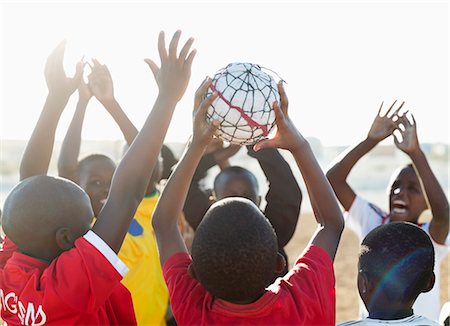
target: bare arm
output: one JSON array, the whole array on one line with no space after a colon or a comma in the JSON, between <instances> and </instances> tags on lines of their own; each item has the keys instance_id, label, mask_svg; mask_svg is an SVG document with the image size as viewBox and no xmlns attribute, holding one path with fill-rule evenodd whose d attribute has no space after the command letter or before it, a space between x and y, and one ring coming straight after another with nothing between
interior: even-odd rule
<instances>
[{"instance_id":1,"label":"bare arm","mask_svg":"<svg viewBox=\"0 0 450 326\"><path fill-rule=\"evenodd\" d=\"M334 259L344 225L343 217L335 196L331 187L314 156L309 144L306 140L299 132L293 124L288 115L288 100L281 81L279 87L281 102L281 109L277 102L274 103L273 108L276 114L277 132L273 139L261 141L254 146L255 151L268 147L283 148L288 150L293 154L304 180L311 202L316 219L320 225L318 230L311 240L312 243L322 248Z\"/></svg>"},{"instance_id":2,"label":"bare arm","mask_svg":"<svg viewBox=\"0 0 450 326\"><path fill-rule=\"evenodd\" d=\"M166 49L163 31L159 34L158 46L161 62L160 68L151 60L145 59L154 74L159 88L159 93L152 110L138 135L122 159L114 174L107 202L99 214L97 221L92 228L116 253L120 248L132 218L143 197L159 154L168 127L173 114L174 108L185 92L190 77L192 61L195 55L195 50L190 52L190 48L193 42L192 38L188 40L178 55L177 47L181 32L177 30L170 43L168 52Z\"/></svg>"},{"instance_id":3,"label":"bare arm","mask_svg":"<svg viewBox=\"0 0 450 326\"><path fill-rule=\"evenodd\" d=\"M187 195L188 189L196 168L208 144L212 139L213 134L217 124L211 125L207 125L205 117L207 108L217 98L217 94L213 95L201 102L203 96L210 84L212 80L206 80L197 91L195 97L194 128L194 132L191 143L189 143L185 152L170 177L163 191L155 209L153 217L153 225L157 241L161 264L164 265L165 261L174 254L178 252L188 252L178 227L178 218L182 212L183 206Z\"/></svg>"},{"instance_id":4,"label":"bare arm","mask_svg":"<svg viewBox=\"0 0 450 326\"><path fill-rule=\"evenodd\" d=\"M81 143L81 135L83 123L87 106L92 94L82 79L78 88L79 99L74 115L64 139L61 148L58 160L58 175L78 183L77 172L78 160Z\"/></svg>"},{"instance_id":5,"label":"bare arm","mask_svg":"<svg viewBox=\"0 0 450 326\"><path fill-rule=\"evenodd\" d=\"M427 160L425 155L421 149L417 134L415 117L411 115L412 122L404 115L400 118L401 124L398 129L402 137L402 141L397 137L393 138L397 147L408 155L411 159L415 168L420 181L433 216L430 223L429 232L434 241L443 245L448 235L449 229L449 202L444 192L432 170Z\"/></svg>"},{"instance_id":6,"label":"bare arm","mask_svg":"<svg viewBox=\"0 0 450 326\"><path fill-rule=\"evenodd\" d=\"M115 97L112 78L109 70L106 65L100 63L94 59L92 63L95 63L91 66L92 72L89 76L89 87L92 93L105 108L119 127L129 147L138 133L136 128L122 109Z\"/></svg>"},{"instance_id":7,"label":"bare arm","mask_svg":"<svg viewBox=\"0 0 450 326\"><path fill-rule=\"evenodd\" d=\"M354 191L347 181L347 177L354 166L358 161L375 147L381 141L391 135L397 126L396 122L392 119L398 116L398 111L403 107L404 101L397 109L393 109L396 102L394 102L384 116L381 113L383 102L374 120L366 138L357 145L338 156L335 160L332 167L328 171L326 175L339 201L345 210L349 210L354 200L356 195Z\"/></svg>"},{"instance_id":8,"label":"bare arm","mask_svg":"<svg viewBox=\"0 0 450 326\"><path fill-rule=\"evenodd\" d=\"M63 66L63 61L65 49L65 42L61 42L50 55L47 61L45 69L45 76L49 92L41 114L24 152L21 162L20 169L20 180L37 175L47 175L49 164L53 148L56 128L63 110L72 94L78 86L82 75L83 63L78 62L76 72L73 78L66 77Z\"/></svg>"},{"instance_id":9,"label":"bare arm","mask_svg":"<svg viewBox=\"0 0 450 326\"><path fill-rule=\"evenodd\" d=\"M265 216L269 219L274 228L277 235L279 248L284 248L294 234L299 217L302 199L302 195L301 191L289 165L278 150L274 148L270 148L255 152L248 146L248 154L257 159L269 183L269 189L266 195L266 200L267 204L264 212Z\"/></svg>"}]
</instances>

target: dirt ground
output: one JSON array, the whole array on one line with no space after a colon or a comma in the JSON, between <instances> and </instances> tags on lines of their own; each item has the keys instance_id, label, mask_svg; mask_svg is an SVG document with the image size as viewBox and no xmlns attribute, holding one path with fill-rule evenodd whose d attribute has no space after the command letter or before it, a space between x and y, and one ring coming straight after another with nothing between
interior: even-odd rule
<instances>
[{"instance_id":1,"label":"dirt ground","mask_svg":"<svg viewBox=\"0 0 450 326\"><path fill-rule=\"evenodd\" d=\"M336 277L336 289L337 293L336 302L336 321L338 322L358 318L358 296L356 284L357 266L357 257L359 246L358 238L349 230L345 228L334 264ZM286 250L291 264L306 246L317 226L315 219L311 213L302 213L294 236L288 244ZM441 302L450 301L450 288L450 255L448 255L441 266Z\"/></svg>"}]
</instances>

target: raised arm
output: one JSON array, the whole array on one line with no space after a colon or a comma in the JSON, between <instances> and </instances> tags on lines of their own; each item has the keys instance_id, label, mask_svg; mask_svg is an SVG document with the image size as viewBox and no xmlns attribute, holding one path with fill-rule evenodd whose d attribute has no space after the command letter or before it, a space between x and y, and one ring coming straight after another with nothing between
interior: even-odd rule
<instances>
[{"instance_id":1,"label":"raised arm","mask_svg":"<svg viewBox=\"0 0 450 326\"><path fill-rule=\"evenodd\" d=\"M275 112L277 127L277 132L274 138L257 143L253 148L257 151L267 147L288 149L295 159L302 175L309 195L314 213L317 221L320 225L318 230L312 239L312 243L322 248L334 259L344 225L343 217L335 196L329 183L316 160L309 144L296 128L288 116L288 100L281 81L278 86L281 100L281 109L277 102L274 103L273 108Z\"/></svg>"},{"instance_id":2,"label":"raised arm","mask_svg":"<svg viewBox=\"0 0 450 326\"><path fill-rule=\"evenodd\" d=\"M294 234L299 217L302 199L302 195L301 191L289 165L277 149L273 148L268 148L257 152L253 151L252 147L248 146L248 154L257 159L269 183L269 189L265 197L267 204L264 212L265 216L269 219L276 232L280 249L286 246Z\"/></svg>"},{"instance_id":3,"label":"raised arm","mask_svg":"<svg viewBox=\"0 0 450 326\"><path fill-rule=\"evenodd\" d=\"M416 170L418 176L430 209L432 213L432 219L429 228L429 232L434 241L443 245L449 233L449 202L444 192L432 170L423 151L421 149L417 134L416 122L413 115L411 115L412 122L405 114L400 119L400 125L398 129L401 135L401 140L396 134L394 139L396 146L410 157Z\"/></svg>"},{"instance_id":4,"label":"raised arm","mask_svg":"<svg viewBox=\"0 0 450 326\"><path fill-rule=\"evenodd\" d=\"M78 93L79 97L74 115L64 139L61 148L58 160L58 175L78 183L77 172L78 160L81 143L81 135L83 123L87 106L92 94L86 83L81 79L78 89Z\"/></svg>"},{"instance_id":5,"label":"raised arm","mask_svg":"<svg viewBox=\"0 0 450 326\"><path fill-rule=\"evenodd\" d=\"M139 131L136 128L124 112L115 97L112 78L109 70L106 65L102 64L97 60L93 58L93 64L91 67L92 71L88 78L89 78L89 87L93 94L113 118L116 123L119 127L129 147Z\"/></svg>"},{"instance_id":6,"label":"raised arm","mask_svg":"<svg viewBox=\"0 0 450 326\"><path fill-rule=\"evenodd\" d=\"M356 195L354 191L348 183L347 178L354 165L380 142L392 134L397 127L396 120L398 118L398 114L404 103L404 101L397 109L393 109L396 103L396 100L384 115L381 114L383 102L373 122L366 138L354 147L347 150L337 157L326 175L339 201L345 210L349 210L354 200Z\"/></svg>"},{"instance_id":7,"label":"raised arm","mask_svg":"<svg viewBox=\"0 0 450 326\"><path fill-rule=\"evenodd\" d=\"M82 75L83 65L81 61L77 64L76 72L73 78L67 78L64 71L63 62L66 42L64 40L55 48L48 58L45 67L45 76L48 89L48 94L42 111L37 123L24 152L21 162L20 169L20 180L37 175L47 175L49 164L53 148L56 128L63 110L73 92L77 89Z\"/></svg>"},{"instance_id":8,"label":"raised arm","mask_svg":"<svg viewBox=\"0 0 450 326\"><path fill-rule=\"evenodd\" d=\"M195 54L195 50L190 51L193 39L189 39L179 53L177 49L181 31L177 31L171 40L168 51L166 50L164 32L159 33L158 47L161 63L161 68L150 59L145 60L154 74L159 89L159 93L152 110L139 133L117 167L113 177L108 199L100 213L93 229L114 251L118 252L120 248L134 214L143 197L151 176L176 105L182 97L187 87L191 72L191 67Z\"/></svg>"},{"instance_id":9,"label":"raised arm","mask_svg":"<svg viewBox=\"0 0 450 326\"><path fill-rule=\"evenodd\" d=\"M178 227L178 218L181 214L188 190L191 181L197 166L208 144L212 139L214 131L218 124L216 123L209 125L206 122L206 112L208 107L217 97L217 93L201 101L212 80L206 79L197 91L195 96L194 113L194 129L192 140L187 146L187 148L168 181L159 199L153 215L153 225L158 246L161 264L162 266L169 257L178 252L188 252Z\"/></svg>"}]
</instances>

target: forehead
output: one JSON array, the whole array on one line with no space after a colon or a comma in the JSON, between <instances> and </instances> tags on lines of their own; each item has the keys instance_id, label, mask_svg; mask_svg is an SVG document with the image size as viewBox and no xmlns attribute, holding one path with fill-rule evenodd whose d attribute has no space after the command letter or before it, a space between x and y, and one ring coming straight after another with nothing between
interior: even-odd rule
<instances>
[{"instance_id":1,"label":"forehead","mask_svg":"<svg viewBox=\"0 0 450 326\"><path fill-rule=\"evenodd\" d=\"M394 182L414 182L418 183L419 181L416 173L413 167L406 167L399 171L399 172L396 177L395 176Z\"/></svg>"},{"instance_id":2,"label":"forehead","mask_svg":"<svg viewBox=\"0 0 450 326\"><path fill-rule=\"evenodd\" d=\"M79 172L81 176L88 177L92 175L99 175L106 174L108 175L114 173L116 167L114 163L110 159L104 158L97 158L83 164L83 165Z\"/></svg>"}]
</instances>

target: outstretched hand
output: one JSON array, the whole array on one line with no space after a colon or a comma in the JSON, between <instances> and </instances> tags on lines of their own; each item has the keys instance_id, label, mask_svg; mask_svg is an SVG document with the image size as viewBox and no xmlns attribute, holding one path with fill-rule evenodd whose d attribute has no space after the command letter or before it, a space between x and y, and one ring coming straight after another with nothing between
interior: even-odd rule
<instances>
[{"instance_id":1,"label":"outstretched hand","mask_svg":"<svg viewBox=\"0 0 450 326\"><path fill-rule=\"evenodd\" d=\"M190 51L194 39L190 38L184 45L179 54L177 54L177 48L181 33L179 29L173 36L167 52L165 44L165 35L163 31L160 32L158 40L158 47L161 63L160 67L153 61L149 59L144 60L149 66L156 80L160 92L159 96L169 100L177 102L181 99L185 92L190 78L192 63L196 53L195 49Z\"/></svg>"},{"instance_id":2,"label":"outstretched hand","mask_svg":"<svg viewBox=\"0 0 450 326\"><path fill-rule=\"evenodd\" d=\"M420 149L420 146L417 134L416 122L414 117L411 113L411 121L405 114L399 117L397 130L401 136L401 141L398 135L394 133L394 140L396 147L404 152L409 155Z\"/></svg>"},{"instance_id":3,"label":"outstretched hand","mask_svg":"<svg viewBox=\"0 0 450 326\"><path fill-rule=\"evenodd\" d=\"M254 150L257 151L264 148L280 148L289 150L292 152L296 150L297 146L299 146L299 139L304 140L303 136L299 132L291 120L288 115L288 99L281 80L278 84L281 106L276 100L273 104L273 108L275 115L277 130L275 136L271 139L262 140L254 145Z\"/></svg>"},{"instance_id":4,"label":"outstretched hand","mask_svg":"<svg viewBox=\"0 0 450 326\"><path fill-rule=\"evenodd\" d=\"M104 103L114 100L114 96L113 83L111 75L108 68L105 64L101 64L98 60L92 58L93 65L90 65L92 71L88 77L89 84L88 85L91 92L96 97L99 102Z\"/></svg>"},{"instance_id":5,"label":"outstretched hand","mask_svg":"<svg viewBox=\"0 0 450 326\"><path fill-rule=\"evenodd\" d=\"M47 85L49 91L49 95L56 96L61 98L67 100L79 86L83 71L84 64L82 60L77 63L75 75L71 78L66 76L64 69L63 63L66 45L66 41L64 40L54 49L47 59L44 72Z\"/></svg>"},{"instance_id":6,"label":"outstretched hand","mask_svg":"<svg viewBox=\"0 0 450 326\"><path fill-rule=\"evenodd\" d=\"M375 118L368 133L368 138L372 139L378 142L383 140L392 134L397 127L397 122L399 117L399 113L405 102L402 102L400 106L396 109L394 109L395 103L396 105L397 99L391 106L387 112L382 116L381 111L384 103L383 101Z\"/></svg>"},{"instance_id":7,"label":"outstretched hand","mask_svg":"<svg viewBox=\"0 0 450 326\"><path fill-rule=\"evenodd\" d=\"M216 92L206 98L204 98L205 95L212 82L210 78L206 78L197 90L195 94L193 117L193 133L192 142L201 145L206 146L212 142L214 133L219 126L219 121L212 121L212 123L208 123L206 119L206 113L208 108L214 101L218 97L218 93Z\"/></svg>"}]
</instances>

